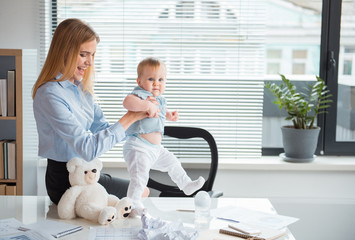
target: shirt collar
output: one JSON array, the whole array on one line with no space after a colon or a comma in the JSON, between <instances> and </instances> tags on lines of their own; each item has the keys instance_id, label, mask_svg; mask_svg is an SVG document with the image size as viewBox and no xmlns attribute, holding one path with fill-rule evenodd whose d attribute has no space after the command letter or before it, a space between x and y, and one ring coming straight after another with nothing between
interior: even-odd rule
<instances>
[{"instance_id":1,"label":"shirt collar","mask_svg":"<svg viewBox=\"0 0 355 240\"><path fill-rule=\"evenodd\" d=\"M75 85L73 86L77 86L82 82L78 81L75 81L75 84L74 84L69 80L65 80L63 81L59 81L58 84L64 88L65 88ZM60 78L61 76L62 78L62 73L59 73L55 78L56 80Z\"/></svg>"},{"instance_id":2,"label":"shirt collar","mask_svg":"<svg viewBox=\"0 0 355 240\"><path fill-rule=\"evenodd\" d=\"M140 90L146 93L147 94L149 95L147 96L153 96L153 94L151 92L147 91L139 86L137 86L133 89L136 90ZM158 96L154 97L157 99L162 98L162 95L160 95Z\"/></svg>"},{"instance_id":3,"label":"shirt collar","mask_svg":"<svg viewBox=\"0 0 355 240\"><path fill-rule=\"evenodd\" d=\"M63 80L65 81L61 81L57 83L62 86L64 88L66 88L72 86L77 86L75 85L70 81L68 80Z\"/></svg>"}]
</instances>

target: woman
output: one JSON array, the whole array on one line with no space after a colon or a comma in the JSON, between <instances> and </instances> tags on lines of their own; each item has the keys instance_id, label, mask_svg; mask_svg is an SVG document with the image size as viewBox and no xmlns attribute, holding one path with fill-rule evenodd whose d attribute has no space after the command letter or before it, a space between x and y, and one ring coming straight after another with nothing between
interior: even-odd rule
<instances>
[{"instance_id":1,"label":"woman","mask_svg":"<svg viewBox=\"0 0 355 240\"><path fill-rule=\"evenodd\" d=\"M90 26L78 19L67 19L59 24L54 34L48 54L42 70L33 88L33 106L39 139L39 155L48 159L46 174L46 185L48 196L57 205L63 194L70 186L66 164L71 158L78 157L90 161L108 151L125 137L125 130L133 123L146 117L147 112L128 112L114 124L110 125L106 120L101 109L94 99L93 86L94 57L97 45L100 41L99 37ZM126 196L129 181L111 177L106 174L101 174L99 183L103 185L109 193L121 198ZM147 188L144 195L148 195Z\"/></svg>"}]
</instances>

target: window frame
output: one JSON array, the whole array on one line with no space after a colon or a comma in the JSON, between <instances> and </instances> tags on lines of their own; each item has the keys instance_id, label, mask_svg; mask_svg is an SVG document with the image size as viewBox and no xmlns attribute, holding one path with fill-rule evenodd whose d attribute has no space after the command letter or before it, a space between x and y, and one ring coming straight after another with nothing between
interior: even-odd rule
<instances>
[{"instance_id":1,"label":"window frame","mask_svg":"<svg viewBox=\"0 0 355 240\"><path fill-rule=\"evenodd\" d=\"M328 109L328 113L319 117L322 129L318 146L318 150L323 149L325 155L355 155L355 142L347 141L337 142L336 139L337 112L338 90L339 53L340 47L341 12L342 8L342 1L323 0L323 5L322 30L320 76L326 81L327 85L333 96L333 101L332 106ZM333 55L336 65L332 68L330 62Z\"/></svg>"}]
</instances>

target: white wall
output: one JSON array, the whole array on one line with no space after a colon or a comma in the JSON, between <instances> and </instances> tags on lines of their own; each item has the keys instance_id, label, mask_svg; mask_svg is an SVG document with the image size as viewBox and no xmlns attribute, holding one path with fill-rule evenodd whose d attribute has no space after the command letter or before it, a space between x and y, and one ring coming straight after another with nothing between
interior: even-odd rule
<instances>
[{"instance_id":1,"label":"white wall","mask_svg":"<svg viewBox=\"0 0 355 240\"><path fill-rule=\"evenodd\" d=\"M1 34L0 41L0 48L16 48L39 49L39 19L37 16L38 8L39 10L37 0L0 0L0 30Z\"/></svg>"},{"instance_id":2,"label":"white wall","mask_svg":"<svg viewBox=\"0 0 355 240\"><path fill-rule=\"evenodd\" d=\"M36 49L38 53L39 45L39 20L37 12L38 12L38 0L0 0L0 48L15 49ZM24 156L23 167L24 165L23 178L24 185L23 194L26 195L36 195L37 191L37 167L35 163L35 159L31 158L28 156ZM34 78L38 75L36 72ZM24 119L24 123L26 123L26 119ZM38 63L38 58L35 58ZM35 64L35 66L39 64Z\"/></svg>"},{"instance_id":3,"label":"white wall","mask_svg":"<svg viewBox=\"0 0 355 240\"><path fill-rule=\"evenodd\" d=\"M39 62L40 36L40 20L38 16L39 9L39 5L38 0L0 0L0 48L15 49L37 49L37 62Z\"/></svg>"}]
</instances>

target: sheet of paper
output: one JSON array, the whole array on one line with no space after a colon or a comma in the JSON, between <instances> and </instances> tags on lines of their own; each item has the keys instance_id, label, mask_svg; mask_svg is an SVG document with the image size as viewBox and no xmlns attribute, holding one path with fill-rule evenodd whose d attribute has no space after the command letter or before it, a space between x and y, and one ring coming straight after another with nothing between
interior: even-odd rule
<instances>
[{"instance_id":1,"label":"sheet of paper","mask_svg":"<svg viewBox=\"0 0 355 240\"><path fill-rule=\"evenodd\" d=\"M22 226L18 229L23 230L29 229L34 230L40 232L44 232L53 236L57 238L70 234L76 233L76 232L81 230L84 228L81 226L75 225L60 221L57 221L45 219L32 224Z\"/></svg>"},{"instance_id":2,"label":"sheet of paper","mask_svg":"<svg viewBox=\"0 0 355 240\"><path fill-rule=\"evenodd\" d=\"M114 239L127 240L140 240L136 237L138 233L141 228L120 228L100 227L91 227L90 229L89 236L88 240L110 240Z\"/></svg>"},{"instance_id":3,"label":"sheet of paper","mask_svg":"<svg viewBox=\"0 0 355 240\"><path fill-rule=\"evenodd\" d=\"M28 231L19 231L15 233L13 233L7 236L1 236L0 234L0 240L38 240L49 240L53 239L54 240L56 238L48 238L47 234L46 236L45 236L38 232L36 231L30 230Z\"/></svg>"},{"instance_id":4,"label":"sheet of paper","mask_svg":"<svg viewBox=\"0 0 355 240\"><path fill-rule=\"evenodd\" d=\"M1 219L0 222L0 240L11 240L15 239L20 240L49 240L54 239L52 236L37 232L38 231L31 231L33 230L25 231L21 231L17 229L24 224L14 218L10 218L8 219Z\"/></svg>"},{"instance_id":5,"label":"sheet of paper","mask_svg":"<svg viewBox=\"0 0 355 240\"><path fill-rule=\"evenodd\" d=\"M6 236L15 233L19 231L18 229L22 224L21 222L14 218L9 218L7 219L1 219L0 222L0 236Z\"/></svg>"},{"instance_id":6,"label":"sheet of paper","mask_svg":"<svg viewBox=\"0 0 355 240\"><path fill-rule=\"evenodd\" d=\"M232 221L236 221L246 223L252 224L260 226L263 226L275 229L281 229L299 220L298 218L274 214L265 213L265 212L251 210L246 208L232 206L214 209L211 210L211 215L218 218Z\"/></svg>"}]
</instances>

